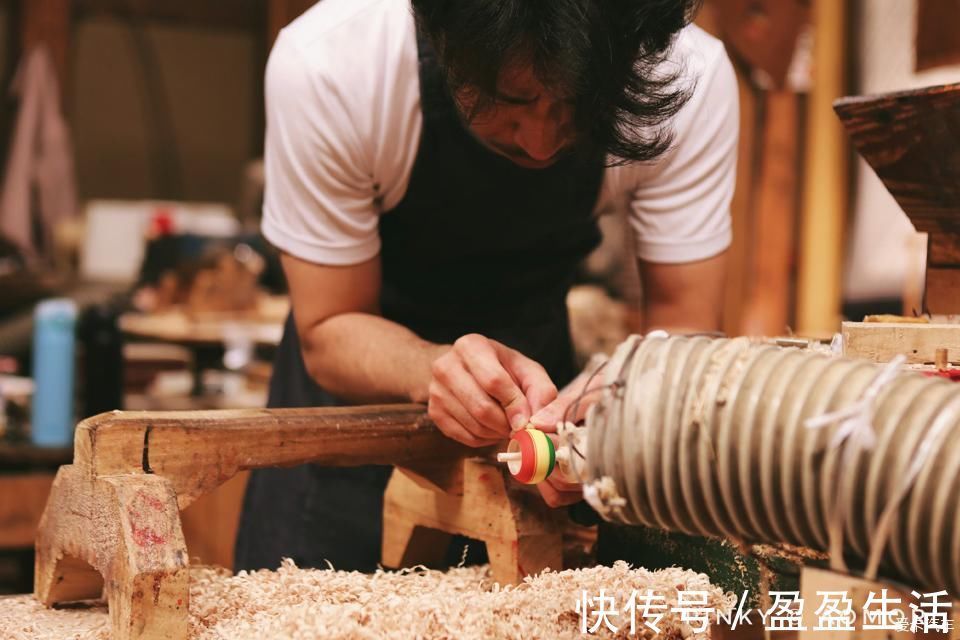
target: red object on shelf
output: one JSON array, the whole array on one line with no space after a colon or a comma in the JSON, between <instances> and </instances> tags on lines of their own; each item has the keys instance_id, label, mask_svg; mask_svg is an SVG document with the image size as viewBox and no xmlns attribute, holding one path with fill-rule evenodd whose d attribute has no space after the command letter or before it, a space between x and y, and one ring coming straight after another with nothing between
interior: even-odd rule
<instances>
[{"instance_id":1,"label":"red object on shelf","mask_svg":"<svg viewBox=\"0 0 960 640\"><path fill-rule=\"evenodd\" d=\"M150 222L149 235L154 238L174 234L174 223L173 214L171 210L167 208L157 208L154 212Z\"/></svg>"},{"instance_id":2,"label":"red object on shelf","mask_svg":"<svg viewBox=\"0 0 960 640\"><path fill-rule=\"evenodd\" d=\"M929 377L942 377L954 381L960 381L960 369L944 369L942 370L922 372Z\"/></svg>"}]
</instances>

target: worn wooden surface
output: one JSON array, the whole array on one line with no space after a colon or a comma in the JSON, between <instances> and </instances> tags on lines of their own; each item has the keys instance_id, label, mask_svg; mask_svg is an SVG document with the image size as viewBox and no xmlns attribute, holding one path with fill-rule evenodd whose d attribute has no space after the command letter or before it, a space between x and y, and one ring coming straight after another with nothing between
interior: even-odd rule
<instances>
[{"instance_id":1,"label":"worn wooden surface","mask_svg":"<svg viewBox=\"0 0 960 640\"><path fill-rule=\"evenodd\" d=\"M863 578L811 567L803 567L800 577L800 597L803 602L803 631L798 632L798 640L905 640L925 638L939 638L943 640L956 640L960 631L957 627L957 604L953 603L953 610L948 612L951 622L951 633L897 631L878 629L863 629L864 624L863 609L872 591L879 598L885 590L887 598L900 600L899 604L888 604L889 609L900 609L904 614L909 625L912 612L909 605L916 602L911 596L911 588L893 583L868 580ZM835 597L842 595L849 599L855 616L852 630L828 629L816 629L820 622L817 612L823 601L825 592ZM880 607L874 602L869 609L876 612Z\"/></svg>"},{"instance_id":2,"label":"worn wooden surface","mask_svg":"<svg viewBox=\"0 0 960 640\"><path fill-rule=\"evenodd\" d=\"M937 348L947 348L950 359L956 362L960 354L960 324L869 323L844 322L842 326L844 355L871 360L879 363L888 362L896 356L901 354L907 357L907 362L916 364L931 363L935 362Z\"/></svg>"},{"instance_id":3,"label":"worn wooden surface","mask_svg":"<svg viewBox=\"0 0 960 640\"><path fill-rule=\"evenodd\" d=\"M835 109L845 126L855 147L873 169L918 230L929 234L925 310L931 313L948 314L960 312L960 257L960 83L874 96L845 98L835 102Z\"/></svg>"},{"instance_id":4,"label":"worn wooden surface","mask_svg":"<svg viewBox=\"0 0 960 640\"><path fill-rule=\"evenodd\" d=\"M870 165L919 231L935 234L956 235L960 230L960 90L960 83L873 96L844 98L835 102L835 109L845 126L856 149ZM956 255L960 253L955 242L933 242L930 262L958 262Z\"/></svg>"},{"instance_id":5,"label":"worn wooden surface","mask_svg":"<svg viewBox=\"0 0 960 640\"><path fill-rule=\"evenodd\" d=\"M156 640L185 639L187 635L189 594L188 556L181 529L176 496L170 483L162 477L140 473L99 478L90 474L87 467L67 464L58 472L47 507L42 518L36 542L35 596L45 604L100 597L102 591L108 599L114 640Z\"/></svg>"},{"instance_id":6,"label":"worn wooden surface","mask_svg":"<svg viewBox=\"0 0 960 640\"><path fill-rule=\"evenodd\" d=\"M558 520L558 513L548 508L538 494L509 481L502 466L486 460L461 460L463 488L460 494L431 489L401 469L395 471L388 485L384 500L384 531L382 557L384 565L395 568L419 564L434 565L443 559L451 534L462 535L485 542L494 579L501 584L519 584L526 575L537 574L546 568L563 569L562 525Z\"/></svg>"},{"instance_id":7,"label":"worn wooden surface","mask_svg":"<svg viewBox=\"0 0 960 640\"><path fill-rule=\"evenodd\" d=\"M382 406L168 412L114 412L92 417L79 424L75 436L75 463L89 465L96 476L130 473L153 473L169 479L182 509L241 470L273 466L290 466L310 462L331 466L354 466L366 464L413 464L438 458L452 458L475 455L476 451L446 438L428 419L422 405L382 405Z\"/></svg>"},{"instance_id":8,"label":"worn wooden surface","mask_svg":"<svg viewBox=\"0 0 960 640\"><path fill-rule=\"evenodd\" d=\"M799 334L812 336L829 335L835 332L840 320L842 270L849 184L847 178L848 147L843 131L832 110L833 101L846 93L847 41L847 22L850 3L833 0L813 0L811 16L814 32L812 85L807 102L805 153L803 169L802 212L798 257L796 330Z\"/></svg>"},{"instance_id":9,"label":"worn wooden surface","mask_svg":"<svg viewBox=\"0 0 960 640\"><path fill-rule=\"evenodd\" d=\"M74 462L59 469L41 520L36 541L35 595L46 604L97 597L103 590L109 601L114 640L186 639L188 598L188 554L179 511L243 470L314 462L330 466L353 466L371 464L405 464L417 469L417 481L408 480L414 487L467 505L477 513L482 513L475 495L468 500L466 475L450 472L452 461L484 452L457 444L443 436L427 418L423 405L386 405L380 406L178 412L111 412L87 419L76 428ZM529 515L518 511L518 501L510 498L506 510L512 509L517 530L531 535L515 535L509 548L494 541L491 552L501 564L527 555L541 559L547 537L528 522ZM562 554L558 538L555 552Z\"/></svg>"}]
</instances>

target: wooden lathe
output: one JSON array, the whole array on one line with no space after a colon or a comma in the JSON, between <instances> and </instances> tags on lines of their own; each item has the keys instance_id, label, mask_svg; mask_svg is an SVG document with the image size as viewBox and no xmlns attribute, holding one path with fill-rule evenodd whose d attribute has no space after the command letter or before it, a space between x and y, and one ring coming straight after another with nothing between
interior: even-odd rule
<instances>
[{"instance_id":1,"label":"wooden lathe","mask_svg":"<svg viewBox=\"0 0 960 640\"><path fill-rule=\"evenodd\" d=\"M398 465L385 493L383 563L391 568L439 561L449 535L460 534L486 542L494 579L507 585L546 568L562 569L561 529L555 513L531 490L509 480L506 470L491 459L492 452L466 448L444 437L417 405L386 405L369 407L150 413L113 412L86 419L76 428L74 462L58 471L39 529L36 545L35 596L46 605L107 597L114 640L179 640L188 638L189 558L181 528L180 511L242 470L313 462L329 466Z\"/></svg>"}]
</instances>

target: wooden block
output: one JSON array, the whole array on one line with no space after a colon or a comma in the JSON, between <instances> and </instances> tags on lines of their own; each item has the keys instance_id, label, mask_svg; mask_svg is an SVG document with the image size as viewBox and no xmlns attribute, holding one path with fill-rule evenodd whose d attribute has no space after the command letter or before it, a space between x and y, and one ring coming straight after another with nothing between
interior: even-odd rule
<instances>
[{"instance_id":1,"label":"wooden block","mask_svg":"<svg viewBox=\"0 0 960 640\"><path fill-rule=\"evenodd\" d=\"M919 364L935 362L937 349L942 348L947 349L950 357L955 358L960 354L960 324L921 324L844 322L842 327L844 355L884 363L901 354L907 357L907 363Z\"/></svg>"},{"instance_id":2,"label":"wooden block","mask_svg":"<svg viewBox=\"0 0 960 640\"><path fill-rule=\"evenodd\" d=\"M444 511L466 535L483 536L483 491L467 493L465 475L451 471L448 462L485 453L448 440L427 417L422 405L386 405L382 406L176 412L109 412L83 421L75 431L74 464L59 468L37 531L34 595L45 604L107 596L115 640L186 640L188 631L189 559L179 511L220 486L242 470L313 462L335 467L374 464L407 464L418 470L418 483L408 478L411 489L437 496L436 487L448 487L452 493L441 492L451 508ZM548 527L523 511L522 500L503 487L503 471L497 466L470 477L474 486L482 486L486 475L499 477L501 500L499 535L490 536L495 565L519 567L518 558L531 557L534 567L561 566L550 554L561 554L560 527ZM242 488L238 483L224 504L208 504L200 519L213 516L223 528L217 535L232 539ZM421 547L437 547L436 536L423 538L410 528L404 538L426 540ZM220 545L209 552L222 557L232 554L232 545ZM454 504L468 507L459 513ZM545 544L555 535L557 544Z\"/></svg>"},{"instance_id":3,"label":"wooden block","mask_svg":"<svg viewBox=\"0 0 960 640\"><path fill-rule=\"evenodd\" d=\"M556 511L549 509L538 495L506 478L504 470L498 464L478 459L463 460L463 488L462 496L432 489L401 469L395 471L388 485L384 501L383 565L390 567L436 564L443 557L449 537L442 534L458 534L482 541L486 544L494 579L501 584L518 584L525 576L537 574L547 568L558 570L563 566L562 524Z\"/></svg>"},{"instance_id":4,"label":"wooden block","mask_svg":"<svg viewBox=\"0 0 960 640\"><path fill-rule=\"evenodd\" d=\"M142 473L101 478L91 477L88 469L68 464L58 471L39 529L36 544L35 596L45 604L100 597L102 591L108 598L114 640L178 640L187 638L189 591L188 557L180 525L178 504L171 485L165 478Z\"/></svg>"},{"instance_id":5,"label":"wooden block","mask_svg":"<svg viewBox=\"0 0 960 640\"><path fill-rule=\"evenodd\" d=\"M332 466L354 466L368 464L415 464L437 459L455 459L480 453L445 437L429 420L422 405L375 405L363 407L337 407L298 409L261 409L171 412L111 412L87 419L78 426L75 435L75 463L89 466L96 476L148 472L168 478L173 485L181 508L220 485L241 470L274 466L290 466L311 462Z\"/></svg>"},{"instance_id":6,"label":"wooden block","mask_svg":"<svg viewBox=\"0 0 960 640\"><path fill-rule=\"evenodd\" d=\"M803 626L807 628L799 633L799 640L890 640L914 638L933 638L952 639L956 637L958 614L956 602L951 613L952 630L950 634L938 633L913 633L909 631L900 631L877 629L863 629L863 609L872 591L878 598L885 588L889 599L899 598L901 602L890 607L902 609L909 621L911 612L910 603L915 601L910 594L911 588L885 582L871 581L861 578L805 566L801 571L800 596L804 603L803 614ZM824 597L817 592L844 592L852 603L852 609L856 616L852 631L838 630L816 630L818 619L816 612Z\"/></svg>"},{"instance_id":7,"label":"wooden block","mask_svg":"<svg viewBox=\"0 0 960 640\"><path fill-rule=\"evenodd\" d=\"M960 211L960 156L956 152L959 143L957 121L960 104L960 83L872 96L843 98L835 103L835 108L857 150L870 165L918 230L930 234L930 264L957 262L960 240L956 219Z\"/></svg>"},{"instance_id":8,"label":"wooden block","mask_svg":"<svg viewBox=\"0 0 960 640\"><path fill-rule=\"evenodd\" d=\"M0 548L11 549L32 547L36 536L37 530L54 478L53 473L22 474L0 475Z\"/></svg>"}]
</instances>

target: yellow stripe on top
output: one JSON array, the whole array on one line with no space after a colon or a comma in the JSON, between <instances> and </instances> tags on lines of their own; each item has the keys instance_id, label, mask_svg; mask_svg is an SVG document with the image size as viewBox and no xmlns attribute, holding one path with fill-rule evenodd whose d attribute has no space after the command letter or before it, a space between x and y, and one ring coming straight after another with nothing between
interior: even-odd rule
<instances>
[{"instance_id":1,"label":"yellow stripe on top","mask_svg":"<svg viewBox=\"0 0 960 640\"><path fill-rule=\"evenodd\" d=\"M550 471L551 447L552 444L546 434L539 430L535 429L527 429L534 443L536 454L536 468L534 474L529 483L534 484L540 483L546 479Z\"/></svg>"}]
</instances>

